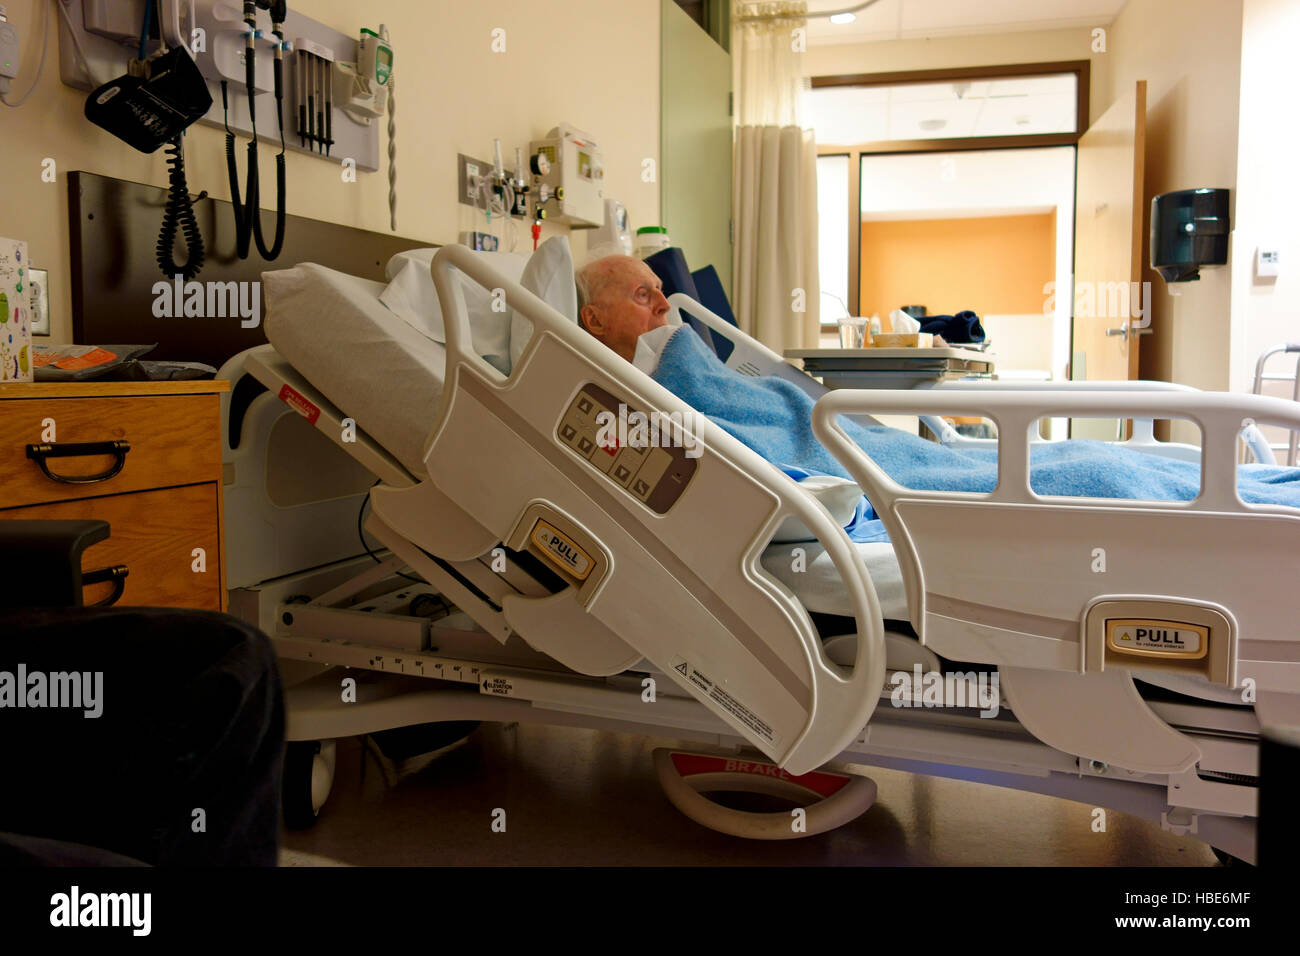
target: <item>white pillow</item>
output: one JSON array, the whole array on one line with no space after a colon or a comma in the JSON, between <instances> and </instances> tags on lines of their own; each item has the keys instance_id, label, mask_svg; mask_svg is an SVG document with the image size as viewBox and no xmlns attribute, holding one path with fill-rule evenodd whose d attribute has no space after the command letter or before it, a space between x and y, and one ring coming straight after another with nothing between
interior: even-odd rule
<instances>
[{"instance_id":1,"label":"white pillow","mask_svg":"<svg viewBox=\"0 0 1300 956\"><path fill-rule=\"evenodd\" d=\"M386 274L391 281L379 298L390 310L428 338L440 343L447 342L440 305L430 270L430 262L438 249L427 248L407 251L393 256L387 264ZM510 349L510 312L508 308L493 310L494 299L490 291L466 276L461 275L474 351L503 373L508 374L511 366ZM473 252L512 281L519 281L528 261L528 254Z\"/></svg>"},{"instance_id":2,"label":"white pillow","mask_svg":"<svg viewBox=\"0 0 1300 956\"><path fill-rule=\"evenodd\" d=\"M853 481L835 476L810 476L799 482L800 488L812 494L830 513L834 521L842 527L847 525L855 514L862 492L858 485ZM788 516L781 524L772 540L776 543L785 543L816 540L816 537L797 516Z\"/></svg>"},{"instance_id":3,"label":"white pillow","mask_svg":"<svg viewBox=\"0 0 1300 956\"><path fill-rule=\"evenodd\" d=\"M566 236L554 236L542 243L529 259L523 269L519 282L524 288L538 296L571 321L577 322L577 297L572 256ZM517 311L512 310L509 350L511 369L516 364L532 334L532 322Z\"/></svg>"}]
</instances>

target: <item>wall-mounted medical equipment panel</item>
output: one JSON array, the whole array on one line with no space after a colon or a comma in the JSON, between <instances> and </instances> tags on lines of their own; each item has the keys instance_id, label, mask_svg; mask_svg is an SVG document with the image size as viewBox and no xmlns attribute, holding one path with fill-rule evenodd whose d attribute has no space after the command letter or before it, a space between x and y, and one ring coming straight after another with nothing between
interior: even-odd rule
<instances>
[{"instance_id":1,"label":"wall-mounted medical equipment panel","mask_svg":"<svg viewBox=\"0 0 1300 956\"><path fill-rule=\"evenodd\" d=\"M213 103L200 121L250 135L254 127L246 89L246 60L250 44L244 3L228 0L150 0L159 15L141 42L147 0L59 0L64 16L60 17L60 73L65 84L87 92L128 71L130 59L154 54L163 46L187 48L208 84ZM393 66L393 46L372 31L361 31L361 42L289 8L282 15L284 108L285 138L288 149L352 160L360 170L379 169L380 128L372 119L384 113ZM258 104L264 103L256 127L259 139L278 144L280 138L270 94L275 90L276 53L281 41L274 33L269 4L252 5L257 26L251 43L254 53L253 87ZM221 82L228 84L227 113L222 108Z\"/></svg>"},{"instance_id":2,"label":"wall-mounted medical equipment panel","mask_svg":"<svg viewBox=\"0 0 1300 956\"><path fill-rule=\"evenodd\" d=\"M538 200L540 207L545 208L547 221L564 223L575 228L596 228L604 223L605 211L603 197L604 175L603 157L600 148L591 136L566 124L561 124L550 131L545 138L531 143L530 152L534 184L539 187ZM547 206L551 196L555 201Z\"/></svg>"}]
</instances>

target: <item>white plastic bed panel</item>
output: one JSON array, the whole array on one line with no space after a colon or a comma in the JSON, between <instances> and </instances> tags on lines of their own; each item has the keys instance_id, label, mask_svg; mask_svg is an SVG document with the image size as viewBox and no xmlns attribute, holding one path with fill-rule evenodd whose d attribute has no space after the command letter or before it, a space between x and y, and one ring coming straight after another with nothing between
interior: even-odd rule
<instances>
[{"instance_id":1,"label":"white plastic bed panel","mask_svg":"<svg viewBox=\"0 0 1300 956\"><path fill-rule=\"evenodd\" d=\"M901 498L893 506L919 562L921 590L912 606L921 610L924 641L942 655L962 660L1081 670L1080 619L1088 604L1099 597L1137 594L1230 608L1241 640L1283 642L1300 655L1300 639L1288 614L1279 612L1284 577L1294 577L1300 515L1241 515L1156 509L942 502ZM1260 687L1284 688L1268 672L1237 675L1254 678ZM1104 572L1099 569L1098 549L1105 553ZM1225 552L1231 554L1231 569L1225 568Z\"/></svg>"},{"instance_id":2,"label":"white plastic bed panel","mask_svg":"<svg viewBox=\"0 0 1300 956\"><path fill-rule=\"evenodd\" d=\"M541 651L558 650L573 662L584 643L572 633L583 625L580 608L704 703L750 741L793 773L808 771L834 757L865 723L875 705L884 674L883 627L869 579L847 537L822 507L766 462L691 409L517 284L504 281L459 246L441 249L431 265L448 332L448 377L440 417L426 450L425 463L430 480L474 520L509 541L527 509L536 502L552 509L560 529L611 557L608 571L596 586L562 592L576 606L563 615L531 615L520 636ZM679 496L665 514L657 514L561 442L554 433L582 384L600 386L633 410L683 415L702 454ZM851 587L862 639L852 674L826 660L812 622L792 594L760 568L757 560L779 521L795 514L822 540ZM534 334L509 379L461 347L471 341L460 284L450 280L455 267L487 287L504 287L507 301L534 323ZM520 596L508 602L522 609L533 599ZM603 648L590 656L610 660Z\"/></svg>"},{"instance_id":3,"label":"white plastic bed panel","mask_svg":"<svg viewBox=\"0 0 1300 956\"><path fill-rule=\"evenodd\" d=\"M523 369L508 399L495 404L486 383L471 381L472 371L456 370L453 402L425 462L432 483L502 541L511 535L525 507L538 500L572 515L576 526L614 555L612 571L584 612L632 645L622 657L608 654L595 633L581 633L582 620L566 614L556 621L557 601L547 600L546 615L504 613L526 640L585 673L615 673L645 655L666 671L681 665L732 687L731 697L755 716L756 743L782 754L811 711L811 659L806 645L767 638L768 661L759 659L764 647L745 648L717 617L735 609L705 609L680 578L687 567L694 570L707 590L742 587L748 592L744 622L758 634L792 630L797 611L763 598L756 582L745 581L738 567L727 569L716 554L740 555L752 549L755 528L769 528L780 502L745 476L705 457L670 521L641 513L628 494L619 501L612 488L600 496L599 476L582 474L585 463L559 467L542 451L519 440L532 423L537 444L550 444L550 433L573 396L574 384L600 375L553 339L542 339L528 362L545 376ZM539 421L507 423L501 418L511 408L531 410ZM709 556L698 530L705 515L715 524L706 542L720 550ZM538 633L543 625L557 629L553 640ZM664 567L675 557L685 565L674 572ZM582 614L572 593L560 598ZM520 610L534 602L520 597ZM642 409L649 404L627 396ZM808 641L816 639L806 623Z\"/></svg>"}]
</instances>

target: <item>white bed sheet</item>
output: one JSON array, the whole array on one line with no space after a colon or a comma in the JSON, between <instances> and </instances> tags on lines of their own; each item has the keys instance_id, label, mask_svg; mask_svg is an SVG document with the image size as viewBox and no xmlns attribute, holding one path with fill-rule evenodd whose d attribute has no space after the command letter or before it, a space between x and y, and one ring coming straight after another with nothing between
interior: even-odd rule
<instances>
[{"instance_id":1,"label":"white bed sheet","mask_svg":"<svg viewBox=\"0 0 1300 956\"><path fill-rule=\"evenodd\" d=\"M265 325L269 342L330 400L418 477L424 476L423 446L435 415L445 379L446 347L421 334L395 315L378 298L386 286L307 262L292 268L264 273L268 307ZM761 560L766 569L789 588L810 611L851 616L853 611L838 571L818 542L791 542L769 545ZM858 544L857 548L872 578L885 619L907 620L908 614L901 574L893 549L887 544ZM795 547L805 550L805 570L793 571Z\"/></svg>"},{"instance_id":2,"label":"white bed sheet","mask_svg":"<svg viewBox=\"0 0 1300 956\"><path fill-rule=\"evenodd\" d=\"M789 588L809 611L853 617L853 608L839 572L821 544L814 542L771 544L764 552L761 560L764 568ZM854 543L872 579L884 620L909 621L907 601L900 567L894 550L889 543ZM803 549L805 555L797 561L793 549Z\"/></svg>"}]
</instances>

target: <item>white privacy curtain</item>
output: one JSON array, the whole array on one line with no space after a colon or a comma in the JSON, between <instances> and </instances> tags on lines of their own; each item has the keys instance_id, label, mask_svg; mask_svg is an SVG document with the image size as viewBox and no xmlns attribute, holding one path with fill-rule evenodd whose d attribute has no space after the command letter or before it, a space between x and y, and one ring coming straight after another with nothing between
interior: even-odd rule
<instances>
[{"instance_id":1,"label":"white privacy curtain","mask_svg":"<svg viewBox=\"0 0 1300 956\"><path fill-rule=\"evenodd\" d=\"M803 61L806 44L806 3L740 3L733 18L733 49L736 60L737 110L738 122L733 159L733 213L735 220L733 275L733 302L740 327L779 353L788 348L813 348L819 345L816 150L812 131L800 128L801 97L807 82Z\"/></svg>"}]
</instances>

